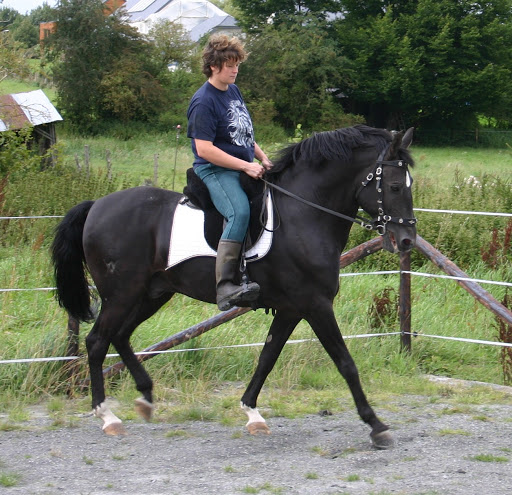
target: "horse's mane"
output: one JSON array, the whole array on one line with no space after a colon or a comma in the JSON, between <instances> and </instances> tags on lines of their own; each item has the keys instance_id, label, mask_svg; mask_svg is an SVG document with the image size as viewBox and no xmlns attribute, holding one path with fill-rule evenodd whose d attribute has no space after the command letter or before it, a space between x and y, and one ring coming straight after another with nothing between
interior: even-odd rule
<instances>
[{"instance_id":1,"label":"horse's mane","mask_svg":"<svg viewBox=\"0 0 512 495\"><path fill-rule=\"evenodd\" d=\"M274 163L273 169L267 173L272 174L278 173L299 159L316 163L325 159L336 159L348 163L352 157L352 152L354 148L375 147L378 153L392 140L392 136L390 132L384 129L373 128L365 125L357 125L352 127L317 133L302 141L288 146L281 151Z\"/></svg>"}]
</instances>

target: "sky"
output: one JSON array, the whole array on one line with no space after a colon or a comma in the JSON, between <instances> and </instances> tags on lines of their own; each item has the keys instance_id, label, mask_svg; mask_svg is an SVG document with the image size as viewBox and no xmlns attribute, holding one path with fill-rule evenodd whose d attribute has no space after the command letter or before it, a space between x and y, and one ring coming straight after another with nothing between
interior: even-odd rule
<instances>
[{"instance_id":1,"label":"sky","mask_svg":"<svg viewBox=\"0 0 512 495\"><path fill-rule=\"evenodd\" d=\"M0 5L0 7L8 7L18 11L19 12L26 15L36 8L41 6L45 3L52 7L56 6L58 0L4 0Z\"/></svg>"}]
</instances>

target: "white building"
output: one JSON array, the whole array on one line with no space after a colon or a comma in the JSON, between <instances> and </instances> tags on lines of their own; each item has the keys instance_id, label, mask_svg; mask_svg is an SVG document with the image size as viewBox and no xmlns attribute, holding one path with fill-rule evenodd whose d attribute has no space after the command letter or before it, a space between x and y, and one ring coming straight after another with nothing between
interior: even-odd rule
<instances>
[{"instance_id":1,"label":"white building","mask_svg":"<svg viewBox=\"0 0 512 495\"><path fill-rule=\"evenodd\" d=\"M160 20L167 20L181 23L188 33L192 41L198 41L203 35L218 32L223 32L229 35L239 34L240 30L235 19L209 1L179 0L127 0L123 6L129 17L129 23L135 27L141 34L148 34L154 24Z\"/></svg>"}]
</instances>

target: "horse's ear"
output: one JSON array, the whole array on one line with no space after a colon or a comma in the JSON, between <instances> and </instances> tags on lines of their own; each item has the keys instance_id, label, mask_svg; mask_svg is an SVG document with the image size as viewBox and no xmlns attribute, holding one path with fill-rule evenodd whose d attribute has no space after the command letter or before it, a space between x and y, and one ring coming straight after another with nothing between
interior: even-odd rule
<instances>
[{"instance_id":1,"label":"horse's ear","mask_svg":"<svg viewBox=\"0 0 512 495\"><path fill-rule=\"evenodd\" d=\"M392 141L389 148L386 158L387 159L391 158L392 157L396 157L402 143L403 132L395 132L395 130L392 134Z\"/></svg>"},{"instance_id":2,"label":"horse's ear","mask_svg":"<svg viewBox=\"0 0 512 495\"><path fill-rule=\"evenodd\" d=\"M412 142L414 127L410 127L405 133L405 134L402 139L402 144L400 145L404 148L408 149L410 146Z\"/></svg>"}]
</instances>

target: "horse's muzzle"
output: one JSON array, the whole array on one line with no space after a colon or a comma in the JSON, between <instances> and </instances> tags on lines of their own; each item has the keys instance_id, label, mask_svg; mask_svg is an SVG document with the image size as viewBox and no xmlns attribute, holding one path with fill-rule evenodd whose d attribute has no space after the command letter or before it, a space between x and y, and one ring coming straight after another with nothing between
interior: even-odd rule
<instances>
[{"instance_id":1,"label":"horse's muzzle","mask_svg":"<svg viewBox=\"0 0 512 495\"><path fill-rule=\"evenodd\" d=\"M397 233L388 228L386 232L383 236L383 249L384 249L392 253L407 252L413 249L415 245L415 241L416 235L415 228L413 235L409 234L405 232Z\"/></svg>"}]
</instances>

